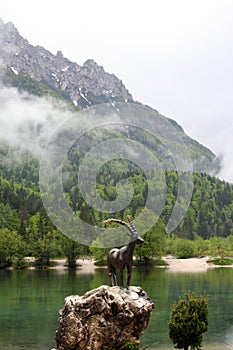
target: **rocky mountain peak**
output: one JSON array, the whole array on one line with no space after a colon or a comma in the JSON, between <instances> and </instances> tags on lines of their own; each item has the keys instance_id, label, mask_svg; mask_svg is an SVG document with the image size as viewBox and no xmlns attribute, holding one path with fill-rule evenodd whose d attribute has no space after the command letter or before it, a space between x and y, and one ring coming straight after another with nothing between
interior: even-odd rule
<instances>
[{"instance_id":1,"label":"rocky mountain peak","mask_svg":"<svg viewBox=\"0 0 233 350\"><path fill-rule=\"evenodd\" d=\"M99 66L98 65L93 59L89 59L85 61L83 65L85 68L85 66L89 67L102 68L104 68Z\"/></svg>"},{"instance_id":2,"label":"rocky mountain peak","mask_svg":"<svg viewBox=\"0 0 233 350\"><path fill-rule=\"evenodd\" d=\"M38 81L42 82L55 90L66 99L71 101L77 106L84 107L100 103L112 101L133 101L132 96L125 87L122 82L115 75L107 73L102 66L99 66L93 59L89 59L81 66L64 57L60 50L55 55L40 46L33 46L29 44L27 40L20 35L14 24L10 22L5 24L1 19L0 22L1 29L0 36L0 45L1 57L4 67L11 70L14 74L25 74Z\"/></svg>"},{"instance_id":3,"label":"rocky mountain peak","mask_svg":"<svg viewBox=\"0 0 233 350\"><path fill-rule=\"evenodd\" d=\"M10 33L14 32L18 33L17 29L16 28L12 22L3 23L5 22L0 18L0 27L2 32L7 33L7 32Z\"/></svg>"},{"instance_id":4,"label":"rocky mountain peak","mask_svg":"<svg viewBox=\"0 0 233 350\"><path fill-rule=\"evenodd\" d=\"M0 43L1 59L1 63L6 65L10 65L13 59L24 46L28 45L28 41L22 37L20 36L18 31L12 22L9 22L5 24L1 19L0 22Z\"/></svg>"}]
</instances>

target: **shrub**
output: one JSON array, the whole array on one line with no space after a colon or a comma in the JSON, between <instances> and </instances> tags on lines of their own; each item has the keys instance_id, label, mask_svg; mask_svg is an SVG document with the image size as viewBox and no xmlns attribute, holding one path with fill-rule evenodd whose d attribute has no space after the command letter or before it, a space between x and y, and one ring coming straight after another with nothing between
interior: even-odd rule
<instances>
[{"instance_id":1,"label":"shrub","mask_svg":"<svg viewBox=\"0 0 233 350\"><path fill-rule=\"evenodd\" d=\"M208 325L208 299L206 295L199 297L195 297L194 294L189 291L186 294L186 299L179 299L179 301L174 303L173 308L169 322L169 335L173 342L176 348L181 349L188 350L189 346L193 349L200 350L202 342L203 333L207 331Z\"/></svg>"},{"instance_id":2,"label":"shrub","mask_svg":"<svg viewBox=\"0 0 233 350\"><path fill-rule=\"evenodd\" d=\"M184 259L190 258L194 256L194 252L195 248L194 246L194 242L186 239L178 239L176 245L176 250L175 254L177 258Z\"/></svg>"}]
</instances>

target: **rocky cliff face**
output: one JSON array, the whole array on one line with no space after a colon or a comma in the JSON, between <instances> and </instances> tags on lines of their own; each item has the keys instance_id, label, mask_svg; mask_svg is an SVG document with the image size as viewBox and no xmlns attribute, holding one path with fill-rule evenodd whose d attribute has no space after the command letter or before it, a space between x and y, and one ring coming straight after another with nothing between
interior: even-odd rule
<instances>
[{"instance_id":1,"label":"rocky cliff face","mask_svg":"<svg viewBox=\"0 0 233 350\"><path fill-rule=\"evenodd\" d=\"M45 83L46 85L59 92L62 96L71 101L77 106L84 107L104 102L115 101L120 101L129 102L133 100L131 95L120 80L115 75L106 73L103 68L92 60L88 60L81 66L64 57L61 51L54 55L42 47L30 45L27 40L23 38L15 27L11 22L5 24L0 18L0 41L1 63L4 68L8 68L15 74L26 74L37 81Z\"/></svg>"},{"instance_id":2,"label":"rocky cliff face","mask_svg":"<svg viewBox=\"0 0 233 350\"><path fill-rule=\"evenodd\" d=\"M33 46L25 39L21 36L15 26L10 22L5 24L0 18L0 67L3 71L3 83L8 86L13 86L20 90L25 90L30 94L35 94L41 96L48 94L72 103L74 106L82 108L108 102L134 102L132 97L121 81L115 75L106 73L103 68L92 60L88 60L81 66L64 57L61 51L58 51L56 55L39 46ZM199 171L214 174L218 172L220 168L220 161L212 152L187 136L179 125L173 120L169 119L169 121L179 132L189 150L195 171ZM149 144L154 150L154 145L149 142ZM159 153L164 159L164 154L159 151Z\"/></svg>"}]
</instances>

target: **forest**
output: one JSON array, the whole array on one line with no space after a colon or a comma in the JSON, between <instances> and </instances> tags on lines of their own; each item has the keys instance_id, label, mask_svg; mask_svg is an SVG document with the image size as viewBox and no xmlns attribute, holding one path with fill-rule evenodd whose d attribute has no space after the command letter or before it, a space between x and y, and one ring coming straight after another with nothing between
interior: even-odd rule
<instances>
[{"instance_id":1,"label":"forest","mask_svg":"<svg viewBox=\"0 0 233 350\"><path fill-rule=\"evenodd\" d=\"M138 217L147 202L148 194L150 194L150 206L156 208L158 203L162 204L162 210L158 212L158 220L148 231L144 236L144 244L135 250L136 258L139 263L147 263L161 258L163 254L172 254L178 257L185 258L193 256L210 255L224 257L233 255L233 185L219 179L206 173L196 172L187 175L192 176L193 190L188 208L181 222L172 232L167 233L166 227L178 197L179 185L181 180L184 192L189 190L190 183L185 181L187 174L173 170L173 161L166 150L146 132L135 128L131 125L127 129L123 127L113 130L96 128L81 136L69 151L63 164L63 189L66 200L74 213L83 221L93 226L103 227L103 220L109 218L107 211L94 209L84 200L78 184L78 177L79 167L87 152L97 144L108 140L120 138L128 138L141 144L153 151L158 159L163 165L164 169L151 170L145 174L135 163L121 158L108 161L100 165L96 183L96 190L100 198L109 203L117 198L117 183L123 179L127 179L129 184L133 187L133 195L129 204L121 210L110 216L125 220L128 214L134 219ZM30 151L16 149L4 143L0 149L0 268L11 266L22 269L28 265L25 257L35 257L35 265L39 268L50 266L52 258L66 258L68 267L75 267L77 258L84 255L93 254L97 260L102 261L105 257L108 249L103 247L100 238L95 236L90 244L84 245L65 236L51 221L42 203L39 181L40 161L32 155ZM67 96L62 96L44 82L38 82L24 74L15 75L11 70L7 70L3 78L4 85L17 88L19 92L26 92L30 95L51 97L64 102L67 109L77 112L78 108L71 103L67 101ZM192 140L186 137L186 144L189 148L190 156L193 162L204 157L207 170L213 158L211 152ZM183 131L174 121L170 120L178 132ZM81 226L76 228L84 237L86 233ZM188 205L180 201L178 210ZM69 134L63 134L61 142L65 141ZM216 163L215 170L219 168L220 164ZM98 160L94 160L96 164L98 169ZM88 200L95 194L91 193ZM205 169L203 163L200 168Z\"/></svg>"},{"instance_id":2,"label":"forest","mask_svg":"<svg viewBox=\"0 0 233 350\"><path fill-rule=\"evenodd\" d=\"M53 225L42 204L39 185L39 161L32 157L27 151L21 153L20 158L11 162L9 154L13 151L6 146L1 149L0 156L2 161L0 171L0 267L14 266L16 268L24 268L27 264L24 258L30 256L35 257L37 267L50 266L51 259L62 257L66 257L68 266L74 268L76 259L83 255L93 254L99 260L103 259L108 249L102 249L99 239L94 237L91 247L84 246L66 237ZM204 173L193 173L193 179L194 187L190 204L183 219L177 228L171 233L166 234L166 225L175 203L177 195L178 172L171 170L163 170L167 187L165 204L158 220L155 224L144 236L145 243L136 249L136 256L138 261L147 263L152 259L161 258L163 254L171 254L183 258L208 254L215 256L231 256L233 252L233 185ZM127 215L131 215L135 219L145 205L148 189L148 181L151 181L150 190L155 198L160 192L160 183L154 173L146 178L141 169L136 166L129 161L118 159L109 161L100 168L97 180L97 190L101 197L107 201L113 200L116 196L116 183L122 178L127 178L133 186L134 192L131 202L125 209L115 214L114 217L125 220ZM96 210L88 206L83 199L77 184L77 167L82 156L78 148L74 147L67 157L64 167L65 174L69 168L69 176L64 179L63 185L67 201L75 213L84 221L94 226L104 227L102 221L109 217L108 213Z\"/></svg>"}]
</instances>

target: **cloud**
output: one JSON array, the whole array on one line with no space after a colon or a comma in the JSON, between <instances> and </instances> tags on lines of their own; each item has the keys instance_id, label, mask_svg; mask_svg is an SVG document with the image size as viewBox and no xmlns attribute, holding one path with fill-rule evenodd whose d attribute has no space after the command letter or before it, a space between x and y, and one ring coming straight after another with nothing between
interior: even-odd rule
<instances>
[{"instance_id":1,"label":"cloud","mask_svg":"<svg viewBox=\"0 0 233 350\"><path fill-rule=\"evenodd\" d=\"M218 131L217 131L213 137L213 146L215 142L215 145L216 149L220 149L222 154L218 155L222 158L222 168L218 176L220 179L224 180L233 184L233 152L232 154L233 146L233 142L232 138L233 132L233 127L232 122L227 125L229 126L224 126L220 123Z\"/></svg>"},{"instance_id":2,"label":"cloud","mask_svg":"<svg viewBox=\"0 0 233 350\"><path fill-rule=\"evenodd\" d=\"M0 92L0 118L1 122L0 139L1 144L7 144L19 152L23 150L27 150L39 159L40 159L45 145L51 135L59 124L72 114L62 103L51 99L33 96L26 93L20 93L14 88L1 87Z\"/></svg>"}]
</instances>

